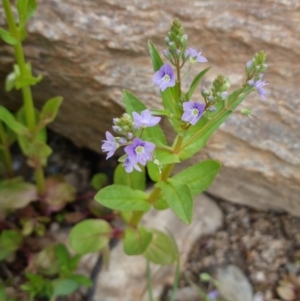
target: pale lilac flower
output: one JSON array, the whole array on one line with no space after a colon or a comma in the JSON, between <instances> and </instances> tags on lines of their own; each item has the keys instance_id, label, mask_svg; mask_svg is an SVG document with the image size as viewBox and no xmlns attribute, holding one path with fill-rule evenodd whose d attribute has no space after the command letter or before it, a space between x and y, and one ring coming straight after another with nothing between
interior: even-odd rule
<instances>
[{"instance_id":1,"label":"pale lilac flower","mask_svg":"<svg viewBox=\"0 0 300 301\"><path fill-rule=\"evenodd\" d=\"M130 161L128 156L127 155L123 164L123 166L125 169L127 173L131 173L133 170L134 169L138 170L136 171L141 171L141 169L135 162L134 164Z\"/></svg>"},{"instance_id":2,"label":"pale lilac flower","mask_svg":"<svg viewBox=\"0 0 300 301\"><path fill-rule=\"evenodd\" d=\"M221 98L223 99L227 98L228 94L228 93L229 92L225 91L221 93Z\"/></svg>"},{"instance_id":3,"label":"pale lilac flower","mask_svg":"<svg viewBox=\"0 0 300 301\"><path fill-rule=\"evenodd\" d=\"M207 294L208 300L216 300L219 295L218 291L216 290L214 290L212 291Z\"/></svg>"},{"instance_id":4,"label":"pale lilac flower","mask_svg":"<svg viewBox=\"0 0 300 301\"><path fill-rule=\"evenodd\" d=\"M144 141L138 138L134 138L132 144L125 147L124 150L127 155L128 155L128 158L132 165L139 163L145 166L147 161L153 160L152 159L152 153L155 149L155 145L154 144L150 142Z\"/></svg>"},{"instance_id":5,"label":"pale lilac flower","mask_svg":"<svg viewBox=\"0 0 300 301\"><path fill-rule=\"evenodd\" d=\"M127 139L123 137L122 136L119 140L119 143L122 144L126 144L127 143Z\"/></svg>"},{"instance_id":6,"label":"pale lilac flower","mask_svg":"<svg viewBox=\"0 0 300 301\"><path fill-rule=\"evenodd\" d=\"M214 106L210 106L207 110L211 112L215 112L216 111L216 107Z\"/></svg>"},{"instance_id":7,"label":"pale lilac flower","mask_svg":"<svg viewBox=\"0 0 300 301\"><path fill-rule=\"evenodd\" d=\"M186 122L188 122L193 125L195 125L201 117L204 112L205 106L205 104L201 103L194 102L190 101L191 102L184 102L183 105L184 112L181 119Z\"/></svg>"},{"instance_id":8,"label":"pale lilac flower","mask_svg":"<svg viewBox=\"0 0 300 301\"><path fill-rule=\"evenodd\" d=\"M202 53L202 51L201 51L198 53L196 49L190 48L188 48L185 52L185 56L187 59L188 55L192 61L192 62L196 62L194 61L201 63L208 62L208 61L205 57L201 55Z\"/></svg>"},{"instance_id":9,"label":"pale lilac flower","mask_svg":"<svg viewBox=\"0 0 300 301\"><path fill-rule=\"evenodd\" d=\"M167 88L169 87L173 87L175 84L175 78L174 73L170 65L171 64L166 63L153 75L152 79L155 84L159 86L160 90L163 91Z\"/></svg>"},{"instance_id":10,"label":"pale lilac flower","mask_svg":"<svg viewBox=\"0 0 300 301\"><path fill-rule=\"evenodd\" d=\"M266 99L265 95L270 94L262 87L268 84L266 81L262 81L263 74L260 74L259 77L260 77L259 80L256 81L252 80L248 81L249 85L255 87L257 90L262 99Z\"/></svg>"},{"instance_id":11,"label":"pale lilac flower","mask_svg":"<svg viewBox=\"0 0 300 301\"><path fill-rule=\"evenodd\" d=\"M106 139L108 140L103 140L102 151L104 152L108 152L106 159L112 157L115 152L117 148L117 143L114 136L110 133L111 132L106 131Z\"/></svg>"},{"instance_id":12,"label":"pale lilac flower","mask_svg":"<svg viewBox=\"0 0 300 301\"><path fill-rule=\"evenodd\" d=\"M246 67L248 70L251 66L252 68L253 60L252 59L250 60L246 63Z\"/></svg>"},{"instance_id":13,"label":"pale lilac flower","mask_svg":"<svg viewBox=\"0 0 300 301\"><path fill-rule=\"evenodd\" d=\"M138 129L141 127L149 127L154 126L160 122L161 118L159 117L153 117L150 111L150 110L147 109L143 111L139 114L135 112L133 112L134 126L137 130Z\"/></svg>"}]
</instances>

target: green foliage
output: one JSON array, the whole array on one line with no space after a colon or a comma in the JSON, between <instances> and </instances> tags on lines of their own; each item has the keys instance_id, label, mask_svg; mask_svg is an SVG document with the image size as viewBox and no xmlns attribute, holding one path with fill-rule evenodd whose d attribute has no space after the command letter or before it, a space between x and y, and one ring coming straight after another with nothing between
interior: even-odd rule
<instances>
[{"instance_id":1,"label":"green foliage","mask_svg":"<svg viewBox=\"0 0 300 301\"><path fill-rule=\"evenodd\" d=\"M193 94L195 90L198 86L200 82L204 76L210 69L210 68L211 67L207 68L202 71L196 76L191 84L189 89L187 93L186 94L186 100L190 100L191 99Z\"/></svg>"},{"instance_id":2,"label":"green foliage","mask_svg":"<svg viewBox=\"0 0 300 301\"><path fill-rule=\"evenodd\" d=\"M155 72L159 70L163 64L163 62L158 52L153 43L149 40L148 43L148 47L152 63L153 67L153 68Z\"/></svg>"},{"instance_id":3,"label":"green foliage","mask_svg":"<svg viewBox=\"0 0 300 301\"><path fill-rule=\"evenodd\" d=\"M141 226L134 228L128 226L125 231L124 245L124 252L128 255L138 255L142 254L146 250L150 243L152 239L153 234L145 228Z\"/></svg>"},{"instance_id":4,"label":"green foliage","mask_svg":"<svg viewBox=\"0 0 300 301\"><path fill-rule=\"evenodd\" d=\"M99 220L89 219L81 222L75 225L72 229L70 235L69 242L71 247L76 253L81 254L87 254L87 253L100 251L102 249L108 244L111 234L112 230L110 225L104 220Z\"/></svg>"},{"instance_id":5,"label":"green foliage","mask_svg":"<svg viewBox=\"0 0 300 301\"><path fill-rule=\"evenodd\" d=\"M4 260L13 255L15 251L17 251L22 244L23 240L22 236L18 231L12 230L3 230L0 235L0 261Z\"/></svg>"},{"instance_id":6,"label":"green foliage","mask_svg":"<svg viewBox=\"0 0 300 301\"><path fill-rule=\"evenodd\" d=\"M230 115L235 108L239 105L252 90L252 87L246 87L235 91L229 95L227 101L230 106L230 110L226 109L225 102L218 103L216 112L209 117L211 118L207 118L207 115L200 119L197 124L189 128L185 136L184 137L182 150L179 155L180 159L183 160L189 158L196 153L205 146L208 139Z\"/></svg>"},{"instance_id":7,"label":"green foliage","mask_svg":"<svg viewBox=\"0 0 300 301\"><path fill-rule=\"evenodd\" d=\"M37 195L36 186L30 183L24 182L22 178L18 177L0 182L0 211L5 211L9 209L16 209L23 208L31 202L37 200Z\"/></svg>"},{"instance_id":8,"label":"green foliage","mask_svg":"<svg viewBox=\"0 0 300 301\"><path fill-rule=\"evenodd\" d=\"M40 114L40 118L39 122L38 127L41 128L52 122L55 118L57 114L63 100L63 98L58 96L50 99L45 103Z\"/></svg>"},{"instance_id":9,"label":"green foliage","mask_svg":"<svg viewBox=\"0 0 300 301\"><path fill-rule=\"evenodd\" d=\"M147 248L143 255L146 259L154 263L161 265L170 265L174 263L178 255L178 253L173 241L171 237L164 233L158 230L152 229L151 230L153 236L151 242Z\"/></svg>"},{"instance_id":10,"label":"green foliage","mask_svg":"<svg viewBox=\"0 0 300 301\"><path fill-rule=\"evenodd\" d=\"M19 26L22 27L25 25L28 20L32 17L35 12L37 8L37 5L36 0L18 0L17 3L17 8L19 15Z\"/></svg>"},{"instance_id":11,"label":"green foliage","mask_svg":"<svg viewBox=\"0 0 300 301\"><path fill-rule=\"evenodd\" d=\"M0 28L0 35L3 40L4 41L8 44L12 45L13 46L17 44L18 42L18 40L14 37L13 37L11 33L7 31L2 28Z\"/></svg>"},{"instance_id":12,"label":"green foliage","mask_svg":"<svg viewBox=\"0 0 300 301\"><path fill-rule=\"evenodd\" d=\"M178 182L186 184L189 188L191 192L192 196L195 196L207 189L213 181L219 171L221 166L219 162L212 160L207 160L198 163L192 166L185 169L174 176L173 175L172 179Z\"/></svg>"},{"instance_id":13,"label":"green foliage","mask_svg":"<svg viewBox=\"0 0 300 301\"><path fill-rule=\"evenodd\" d=\"M139 190L135 190L127 186L119 185L114 184L106 187L99 191L96 195L95 200L101 204L111 209L125 211L146 211L150 210L150 205L147 201L147 194Z\"/></svg>"},{"instance_id":14,"label":"green foliage","mask_svg":"<svg viewBox=\"0 0 300 301\"><path fill-rule=\"evenodd\" d=\"M29 136L30 135L28 129L21 123L17 121L13 114L10 113L5 107L1 106L0 107L0 120L4 122L6 125L8 127L17 134L20 135L25 135Z\"/></svg>"},{"instance_id":15,"label":"green foliage","mask_svg":"<svg viewBox=\"0 0 300 301\"><path fill-rule=\"evenodd\" d=\"M182 182L176 180L171 178L166 182L160 182L156 184L156 188L157 187L161 188L165 197L166 201L170 207L178 217L180 219L186 224L190 224L192 219L193 209L193 200L191 192L188 186Z\"/></svg>"},{"instance_id":16,"label":"green foliage","mask_svg":"<svg viewBox=\"0 0 300 301\"><path fill-rule=\"evenodd\" d=\"M98 173L94 175L93 176L91 182L92 187L97 190L99 190L105 186L108 182L108 178L106 174L102 173Z\"/></svg>"},{"instance_id":17,"label":"green foliage","mask_svg":"<svg viewBox=\"0 0 300 301\"><path fill-rule=\"evenodd\" d=\"M145 168L143 167L141 168L143 172L139 172L135 170L132 172L128 174L125 170L121 163L116 168L114 174L114 184L127 186L133 189L138 190L144 191L146 187L146 177Z\"/></svg>"}]
</instances>

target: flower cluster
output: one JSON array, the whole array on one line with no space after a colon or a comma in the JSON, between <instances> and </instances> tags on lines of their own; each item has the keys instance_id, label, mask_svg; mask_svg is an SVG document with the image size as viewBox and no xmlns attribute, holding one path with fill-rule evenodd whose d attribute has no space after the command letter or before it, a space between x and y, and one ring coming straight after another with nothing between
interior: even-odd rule
<instances>
[{"instance_id":1,"label":"flower cluster","mask_svg":"<svg viewBox=\"0 0 300 301\"><path fill-rule=\"evenodd\" d=\"M122 136L118 137L114 137L110 132L106 131L106 140L103 140L102 151L107 153L106 159L110 158L120 146L124 146L125 156L123 159L123 166L128 173L132 172L134 168L135 170L142 171L138 164L145 166L147 161L151 161L155 145L150 142L141 140L140 137L144 128L154 126L160 122L161 118L153 116L149 110L144 110L139 115L136 111L132 113L132 117L126 113L120 118L114 118L113 121L114 124L112 128L118 134Z\"/></svg>"}]
</instances>

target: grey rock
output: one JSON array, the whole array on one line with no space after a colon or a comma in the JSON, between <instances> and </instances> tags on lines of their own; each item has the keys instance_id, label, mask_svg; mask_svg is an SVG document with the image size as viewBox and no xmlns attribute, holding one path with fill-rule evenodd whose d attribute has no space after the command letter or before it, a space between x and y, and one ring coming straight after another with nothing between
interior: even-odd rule
<instances>
[{"instance_id":1,"label":"grey rock","mask_svg":"<svg viewBox=\"0 0 300 301\"><path fill-rule=\"evenodd\" d=\"M34 97L37 107L41 107L45 100L56 95L63 95L64 102L57 119L50 127L80 145L99 151L105 130L111 130L111 119L123 113L122 89L126 88L134 93L151 108L159 105L159 92L150 79L153 73L147 49L147 39L153 40L161 52L165 48L164 38L174 17L180 17L189 37L189 45L201 50L213 68L202 84L208 87L218 73L230 75L233 88L237 88L243 80L242 75L245 63L252 57L253 53L262 49L267 52L269 67L265 77L269 81L267 101L262 101L255 93L247 99L244 106L252 108L254 120L235 114L217 131L199 156L185 164L191 164L201 158L211 157L223 163L222 171L210 189L211 193L225 199L265 209L285 210L300 217L300 118L300 85L299 61L300 56L299 1L271 0L267 1L221 0L186 1L180 0L152 1L88 0L40 0L37 13L28 25L29 34L25 44L25 54L32 64L34 73L44 75L44 80L34 88ZM2 43L0 49L0 102L11 109L20 107L20 92L4 93L4 78L12 69L13 59L12 48ZM0 25L4 24L4 13L0 7ZM165 122L163 126L171 140L170 128ZM199 90L194 99L201 99ZM198 65L193 74L203 67Z\"/></svg>"},{"instance_id":2,"label":"grey rock","mask_svg":"<svg viewBox=\"0 0 300 301\"><path fill-rule=\"evenodd\" d=\"M248 280L244 274L237 266L233 265L228 265L228 266L217 271L217 278L220 283L219 290L221 295L226 299L232 301L253 301L253 292L252 287Z\"/></svg>"}]
</instances>

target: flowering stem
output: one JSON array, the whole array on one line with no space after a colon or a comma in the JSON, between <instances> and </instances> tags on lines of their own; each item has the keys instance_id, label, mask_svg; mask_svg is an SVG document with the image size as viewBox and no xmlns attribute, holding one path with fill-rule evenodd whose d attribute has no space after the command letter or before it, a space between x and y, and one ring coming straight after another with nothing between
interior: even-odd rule
<instances>
[{"instance_id":1,"label":"flowering stem","mask_svg":"<svg viewBox=\"0 0 300 301\"><path fill-rule=\"evenodd\" d=\"M181 93L181 85L180 70L180 63L178 58L176 61L176 68L177 76L178 92L178 96L180 99Z\"/></svg>"},{"instance_id":2,"label":"flowering stem","mask_svg":"<svg viewBox=\"0 0 300 301\"><path fill-rule=\"evenodd\" d=\"M174 167L174 163L166 165L162 172L160 181L162 181L166 182L171 174L172 171ZM143 216L145 212L138 211L134 211L133 214L129 224L135 227L138 225ZM161 189L157 187L155 187L152 191L148 197L147 201L151 204L153 204L159 195ZM178 135L175 139L176 142L174 148L174 153L180 150L183 139L184 138Z\"/></svg>"},{"instance_id":3,"label":"flowering stem","mask_svg":"<svg viewBox=\"0 0 300 301\"><path fill-rule=\"evenodd\" d=\"M198 137L202 135L205 130L206 130L208 126L211 126L213 122L218 120L222 115L228 111L232 111L230 108L229 110L227 106L223 106L225 107L212 119L212 123L206 123L204 127L188 140L184 143L178 152L178 153L184 149L187 146L194 142ZM229 108L233 102L243 93L247 85L245 82L241 90L231 102L229 105Z\"/></svg>"},{"instance_id":4,"label":"flowering stem","mask_svg":"<svg viewBox=\"0 0 300 301\"><path fill-rule=\"evenodd\" d=\"M31 72L26 65L23 48L20 40L20 36L18 28L15 22L11 7L10 0L2 0L5 13L9 30L11 34L17 41L16 45L13 46L16 60L20 70L20 75L21 79L31 76ZM31 133L35 133L36 127L35 109L34 107L31 89L30 86L23 86L22 91L26 120L27 125ZM39 195L41 196L45 194L45 179L43 170L40 166L35 169L35 176L37 184Z\"/></svg>"},{"instance_id":5,"label":"flowering stem","mask_svg":"<svg viewBox=\"0 0 300 301\"><path fill-rule=\"evenodd\" d=\"M4 158L4 162L7 172L8 176L12 177L13 175L12 161L11 154L10 152L6 134L2 122L0 122L0 141L3 147Z\"/></svg>"}]
</instances>

